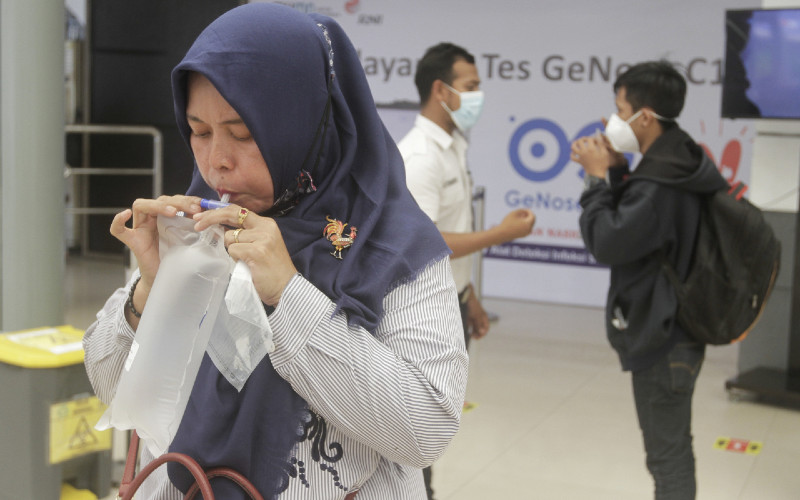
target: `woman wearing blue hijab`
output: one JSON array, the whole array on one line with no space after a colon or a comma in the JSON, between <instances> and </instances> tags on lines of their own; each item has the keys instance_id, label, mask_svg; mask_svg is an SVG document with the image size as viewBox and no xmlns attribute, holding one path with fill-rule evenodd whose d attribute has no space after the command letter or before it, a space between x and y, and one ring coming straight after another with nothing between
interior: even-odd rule
<instances>
[{"instance_id":1,"label":"woman wearing blue hijab","mask_svg":"<svg viewBox=\"0 0 800 500\"><path fill-rule=\"evenodd\" d=\"M438 459L458 428L467 376L467 362L447 248L431 221L420 211L406 188L402 158L379 118L356 52L339 25L328 17L304 14L278 4L254 3L228 11L205 29L171 75L178 126L194 156L195 170L188 194L136 201L132 208L116 215L110 231L135 254L139 267L130 283L113 294L85 335L86 369L99 397L108 404L112 399L159 264L156 216L175 216L179 210L195 219L198 232L216 223L229 227L224 241L231 258L247 263L273 330L275 349L253 370L241 391L231 386L206 353L171 450L189 454L204 467L229 466L249 477L265 498L286 499L426 499L420 469ZM179 469L160 470L145 482L137 499L180 499L193 483L190 476ZM232 484L213 480L218 499L244 498ZM200 198L216 199L228 194L231 206L204 212ZM144 447L142 465L154 459Z\"/></svg>"}]
</instances>

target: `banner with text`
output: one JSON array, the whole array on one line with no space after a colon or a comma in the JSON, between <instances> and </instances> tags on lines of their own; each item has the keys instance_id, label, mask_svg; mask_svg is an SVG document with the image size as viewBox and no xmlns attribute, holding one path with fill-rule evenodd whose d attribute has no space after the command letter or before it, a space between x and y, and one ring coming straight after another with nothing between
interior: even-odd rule
<instances>
[{"instance_id":1,"label":"banner with text","mask_svg":"<svg viewBox=\"0 0 800 500\"><path fill-rule=\"evenodd\" d=\"M532 236L486 250L483 261L483 294L487 296L597 306L604 303L609 272L585 252L578 225L583 171L569 159L570 143L577 137L594 133L615 109L612 85L617 76L632 64L645 60L666 59L683 67L689 86L685 108L678 123L704 146L726 178L749 182L749 161L756 130L752 121L721 120L720 111L724 45L724 13L726 9L758 7L761 1L729 0L650 2L576 0L572 2L503 0L465 3L455 0L390 2L378 0L332 0L278 2L306 12L318 12L335 18L344 28L358 50L376 102L390 132L397 141L411 128L419 102L413 79L415 64L428 47L442 41L457 43L474 54L486 99L482 116L470 135L469 164L476 186L485 186L485 226L495 225L513 208L528 207L538 215Z\"/></svg>"}]
</instances>

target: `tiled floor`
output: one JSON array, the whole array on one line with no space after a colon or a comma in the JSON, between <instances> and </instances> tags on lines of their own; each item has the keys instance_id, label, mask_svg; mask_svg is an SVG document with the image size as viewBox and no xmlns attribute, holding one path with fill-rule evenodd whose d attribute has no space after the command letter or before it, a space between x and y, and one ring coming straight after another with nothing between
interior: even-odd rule
<instances>
[{"instance_id":1,"label":"tiled floor","mask_svg":"<svg viewBox=\"0 0 800 500\"><path fill-rule=\"evenodd\" d=\"M629 375L620 371L616 356L607 344L602 329L602 312L598 309L558 306L487 298L484 306L499 317L487 337L471 346L470 378L466 399L475 406L463 414L462 428L446 453L434 466L434 485L437 500L535 499L578 500L634 500L652 498L652 482L645 468L641 441L632 400ZM698 500L800 500L800 412L731 398L724 388L724 381L736 374L737 347L709 347L695 395L694 423L695 451L698 463ZM124 280L121 260L70 258L66 282L67 322L85 329L112 290ZM714 444L720 436L764 443L760 454L752 455L715 449Z\"/></svg>"}]
</instances>

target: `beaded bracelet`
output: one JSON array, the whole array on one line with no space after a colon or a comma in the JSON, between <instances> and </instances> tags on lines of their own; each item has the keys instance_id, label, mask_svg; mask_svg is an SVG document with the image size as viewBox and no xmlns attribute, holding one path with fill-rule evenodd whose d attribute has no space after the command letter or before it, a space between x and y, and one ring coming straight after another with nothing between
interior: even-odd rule
<instances>
[{"instance_id":1,"label":"beaded bracelet","mask_svg":"<svg viewBox=\"0 0 800 500\"><path fill-rule=\"evenodd\" d=\"M133 299L134 293L137 285L141 278L140 274L134 281L131 287L126 304L129 309L134 316L141 319L142 314L135 309Z\"/></svg>"}]
</instances>

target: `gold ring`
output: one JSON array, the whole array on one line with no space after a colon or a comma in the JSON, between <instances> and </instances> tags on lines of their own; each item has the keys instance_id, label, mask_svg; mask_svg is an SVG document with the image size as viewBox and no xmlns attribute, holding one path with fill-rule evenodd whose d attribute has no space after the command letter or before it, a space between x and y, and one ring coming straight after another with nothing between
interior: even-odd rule
<instances>
[{"instance_id":1,"label":"gold ring","mask_svg":"<svg viewBox=\"0 0 800 500\"><path fill-rule=\"evenodd\" d=\"M238 219L238 225L243 227L244 222L249 213L249 210L245 208L241 208L239 212Z\"/></svg>"},{"instance_id":2,"label":"gold ring","mask_svg":"<svg viewBox=\"0 0 800 500\"><path fill-rule=\"evenodd\" d=\"M234 241L235 243L239 243L239 234L243 229L244 228L239 228L235 230L234 229L233 235Z\"/></svg>"}]
</instances>

